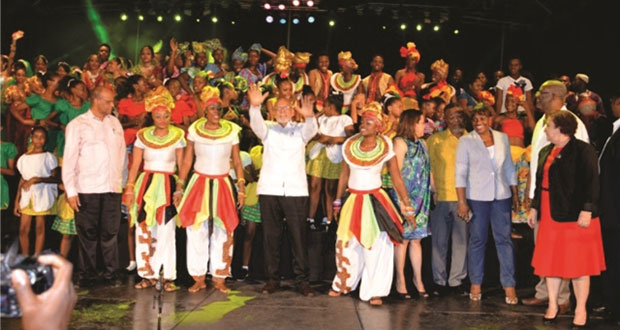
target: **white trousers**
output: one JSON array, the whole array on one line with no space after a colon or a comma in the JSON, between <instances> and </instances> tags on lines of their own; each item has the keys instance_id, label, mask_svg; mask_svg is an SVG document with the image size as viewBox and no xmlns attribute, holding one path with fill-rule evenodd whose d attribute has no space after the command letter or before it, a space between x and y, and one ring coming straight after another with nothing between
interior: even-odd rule
<instances>
[{"instance_id":1,"label":"white trousers","mask_svg":"<svg viewBox=\"0 0 620 330\"><path fill-rule=\"evenodd\" d=\"M220 278L225 278L230 276L230 270L232 261L233 243L233 234L229 235L226 230L213 225L213 232L209 237L209 228L208 230L209 221L204 221L201 226L196 229L192 226L187 228L187 263L188 271L191 276L199 276L206 275L208 267L209 272L213 277Z\"/></svg>"},{"instance_id":2,"label":"white trousers","mask_svg":"<svg viewBox=\"0 0 620 330\"><path fill-rule=\"evenodd\" d=\"M163 267L163 277L167 280L176 280L176 254L175 231L175 221L171 220L166 224L155 224L152 228L147 227L145 220L136 226L135 234L137 272L140 277L148 279L158 279L160 267Z\"/></svg>"},{"instance_id":3,"label":"white trousers","mask_svg":"<svg viewBox=\"0 0 620 330\"><path fill-rule=\"evenodd\" d=\"M356 289L361 279L360 294L360 300L367 301L374 297L384 297L389 295L391 289L393 273L394 247L386 232L381 232L370 249L365 249L354 235L345 245L339 238L336 243L336 253L337 273L332 284L332 290L345 294Z\"/></svg>"}]
</instances>

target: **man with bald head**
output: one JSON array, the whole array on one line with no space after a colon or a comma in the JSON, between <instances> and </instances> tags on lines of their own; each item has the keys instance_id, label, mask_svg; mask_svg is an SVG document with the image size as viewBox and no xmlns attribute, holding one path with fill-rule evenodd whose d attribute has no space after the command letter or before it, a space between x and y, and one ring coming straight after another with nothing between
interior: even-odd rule
<instances>
[{"instance_id":1,"label":"man with bald head","mask_svg":"<svg viewBox=\"0 0 620 330\"><path fill-rule=\"evenodd\" d=\"M121 188L123 167L125 155L125 146L122 127L118 119L111 114L114 103L114 93L106 87L96 87L91 96L91 107L89 111L77 117L66 126L66 140L62 170L62 177L68 201L75 212L75 218L79 247L80 286L91 286L97 275L97 243L100 241L104 267L103 278L107 284L116 284L115 272L118 268L117 236L120 224Z\"/></svg>"},{"instance_id":2,"label":"man with bald head","mask_svg":"<svg viewBox=\"0 0 620 330\"><path fill-rule=\"evenodd\" d=\"M536 186L536 174L538 166L539 153L541 149L549 144L546 134L544 132L547 125L547 117L561 110L570 112L565 105L565 100L567 93L567 89L564 83L558 80L548 80L542 84L537 93L538 103L544 114L536 124L533 134L531 146L530 179L528 196L529 200L533 199ZM536 287L536 293L534 297L521 300L523 304L534 306L547 305L548 296L546 282L542 277ZM570 298L569 281L563 280L561 284L558 300L560 307L560 313L567 312L570 308ZM585 126L579 118L575 115L578 125L575 137L589 144L589 137ZM538 223L536 223L534 230L535 238L538 231Z\"/></svg>"},{"instance_id":3,"label":"man with bald head","mask_svg":"<svg viewBox=\"0 0 620 330\"><path fill-rule=\"evenodd\" d=\"M299 292L306 296L311 296L315 293L308 284L308 265L306 235L306 218L308 211L308 192L305 165L305 145L318 133L318 124L313 112L313 103L307 95L303 98L301 108L287 99L278 99L275 105L275 121L264 121L260 109L268 94L262 94L256 85L252 84L247 94L250 105L250 125L256 136L263 141L263 157L257 189L262 219L266 274L269 280L261 292L266 293L273 293L279 286L280 277L279 272L280 251L285 220L291 244L294 260L294 271ZM296 112L306 120L302 123L297 123L292 121Z\"/></svg>"}]
</instances>

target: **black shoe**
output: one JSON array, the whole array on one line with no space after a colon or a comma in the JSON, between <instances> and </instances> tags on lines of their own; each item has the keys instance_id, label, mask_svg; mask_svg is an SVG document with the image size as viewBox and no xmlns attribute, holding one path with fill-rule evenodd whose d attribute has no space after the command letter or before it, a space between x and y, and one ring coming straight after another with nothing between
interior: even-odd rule
<instances>
[{"instance_id":1,"label":"black shoe","mask_svg":"<svg viewBox=\"0 0 620 330\"><path fill-rule=\"evenodd\" d=\"M276 283L272 281L268 281L262 289L261 292L264 294L271 294L275 292L279 287L279 284Z\"/></svg>"},{"instance_id":2,"label":"black shoe","mask_svg":"<svg viewBox=\"0 0 620 330\"><path fill-rule=\"evenodd\" d=\"M401 293L397 291L396 292L396 298L399 300L407 300L413 298L407 293Z\"/></svg>"},{"instance_id":3,"label":"black shoe","mask_svg":"<svg viewBox=\"0 0 620 330\"><path fill-rule=\"evenodd\" d=\"M299 292L303 295L307 297L312 297L316 295L315 291L311 288L307 282L302 282L298 284L298 286Z\"/></svg>"},{"instance_id":4,"label":"black shoe","mask_svg":"<svg viewBox=\"0 0 620 330\"><path fill-rule=\"evenodd\" d=\"M575 324L574 321L572 324L572 328L570 329L574 330L585 329L589 327L589 313L586 318L586 320L584 324L580 325Z\"/></svg>"},{"instance_id":5,"label":"black shoe","mask_svg":"<svg viewBox=\"0 0 620 330\"><path fill-rule=\"evenodd\" d=\"M247 279L249 271L245 268L241 268L238 273L237 280L238 281L243 281Z\"/></svg>"},{"instance_id":6,"label":"black shoe","mask_svg":"<svg viewBox=\"0 0 620 330\"><path fill-rule=\"evenodd\" d=\"M445 296L449 293L448 288L448 287L436 284L435 284L432 289L431 294L436 297L440 297Z\"/></svg>"},{"instance_id":7,"label":"black shoe","mask_svg":"<svg viewBox=\"0 0 620 330\"><path fill-rule=\"evenodd\" d=\"M459 296L468 296L469 294L469 287L465 284L460 284L462 285L454 286L455 287L450 286L449 289L450 293Z\"/></svg>"},{"instance_id":8,"label":"black shoe","mask_svg":"<svg viewBox=\"0 0 620 330\"><path fill-rule=\"evenodd\" d=\"M554 323L556 323L555 322L557 318L560 313L560 309L558 305L557 310L555 316L552 318L548 318L543 315L543 323L544 325L548 325Z\"/></svg>"}]
</instances>

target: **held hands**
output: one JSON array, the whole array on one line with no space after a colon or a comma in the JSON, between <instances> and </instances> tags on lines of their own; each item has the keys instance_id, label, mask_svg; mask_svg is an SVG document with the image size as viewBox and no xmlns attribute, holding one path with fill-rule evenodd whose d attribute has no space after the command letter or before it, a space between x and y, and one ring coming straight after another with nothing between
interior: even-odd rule
<instances>
[{"instance_id":1,"label":"held hands","mask_svg":"<svg viewBox=\"0 0 620 330\"><path fill-rule=\"evenodd\" d=\"M176 190L173 194L173 204L178 208L182 199L183 195L183 185L181 184L177 184L176 189Z\"/></svg>"},{"instance_id":2,"label":"held hands","mask_svg":"<svg viewBox=\"0 0 620 330\"><path fill-rule=\"evenodd\" d=\"M535 226L537 222L538 216L537 211L535 208L531 208L528 215L527 221L530 228L534 229Z\"/></svg>"},{"instance_id":3,"label":"held hands","mask_svg":"<svg viewBox=\"0 0 620 330\"><path fill-rule=\"evenodd\" d=\"M514 212L518 212L520 205L519 201L518 196L514 195L512 197L512 209Z\"/></svg>"},{"instance_id":4,"label":"held hands","mask_svg":"<svg viewBox=\"0 0 620 330\"><path fill-rule=\"evenodd\" d=\"M70 206L75 212L79 212L79 208L81 205L81 204L77 195L72 197L68 197L67 200Z\"/></svg>"},{"instance_id":5,"label":"held hands","mask_svg":"<svg viewBox=\"0 0 620 330\"><path fill-rule=\"evenodd\" d=\"M299 114L305 118L308 118L314 116L314 102L310 96L306 95L301 101L301 108L297 107L295 108Z\"/></svg>"},{"instance_id":6,"label":"held hands","mask_svg":"<svg viewBox=\"0 0 620 330\"><path fill-rule=\"evenodd\" d=\"M577 223L578 226L584 228L585 228L589 227L591 220L592 213L588 211L581 211L578 218Z\"/></svg>"},{"instance_id":7,"label":"held hands","mask_svg":"<svg viewBox=\"0 0 620 330\"><path fill-rule=\"evenodd\" d=\"M245 198L246 196L244 191L239 191L237 194L237 201L238 199L237 205L238 209L242 209L244 205Z\"/></svg>"},{"instance_id":8,"label":"held hands","mask_svg":"<svg viewBox=\"0 0 620 330\"><path fill-rule=\"evenodd\" d=\"M261 94L260 89L257 84L250 84L249 89L247 93L248 101L249 99L250 106L256 106L260 107L268 96L269 94L267 93Z\"/></svg>"},{"instance_id":9,"label":"held hands","mask_svg":"<svg viewBox=\"0 0 620 330\"><path fill-rule=\"evenodd\" d=\"M22 188L24 191L28 191L31 187L33 185L38 183L38 182L37 178L33 177L34 178L31 178L25 182L23 183Z\"/></svg>"},{"instance_id":10,"label":"held hands","mask_svg":"<svg viewBox=\"0 0 620 330\"><path fill-rule=\"evenodd\" d=\"M467 203L468 202L462 201L464 202L459 201L458 204L458 209L457 213L458 217L462 219L463 221L468 222L471 220L470 215L469 217L470 209Z\"/></svg>"},{"instance_id":11,"label":"held hands","mask_svg":"<svg viewBox=\"0 0 620 330\"><path fill-rule=\"evenodd\" d=\"M401 213L405 218L406 221L411 225L413 230L415 230L417 225L416 222L416 217L414 207L410 206L410 202L406 202L408 203L401 203L400 207Z\"/></svg>"},{"instance_id":12,"label":"held hands","mask_svg":"<svg viewBox=\"0 0 620 330\"><path fill-rule=\"evenodd\" d=\"M122 201L125 206L126 206L128 210L133 203L134 201L134 194L133 190L126 190L123 195L123 199Z\"/></svg>"},{"instance_id":13,"label":"held hands","mask_svg":"<svg viewBox=\"0 0 620 330\"><path fill-rule=\"evenodd\" d=\"M340 198L337 198L339 199L335 199L332 203L333 211L333 216L336 220L339 219L339 213L342 207L342 202Z\"/></svg>"}]
</instances>

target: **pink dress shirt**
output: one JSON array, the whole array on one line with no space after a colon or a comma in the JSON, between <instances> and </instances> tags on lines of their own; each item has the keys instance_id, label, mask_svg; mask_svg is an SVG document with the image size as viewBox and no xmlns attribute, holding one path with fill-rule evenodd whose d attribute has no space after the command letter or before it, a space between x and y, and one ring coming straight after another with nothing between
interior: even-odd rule
<instances>
[{"instance_id":1,"label":"pink dress shirt","mask_svg":"<svg viewBox=\"0 0 620 330\"><path fill-rule=\"evenodd\" d=\"M98 119L91 110L77 117L66 126L66 142L63 160L62 173L62 179L68 197L73 197L80 193L121 193L122 173L126 149L122 127L118 119L110 115L105 116L103 120Z\"/></svg>"}]
</instances>

